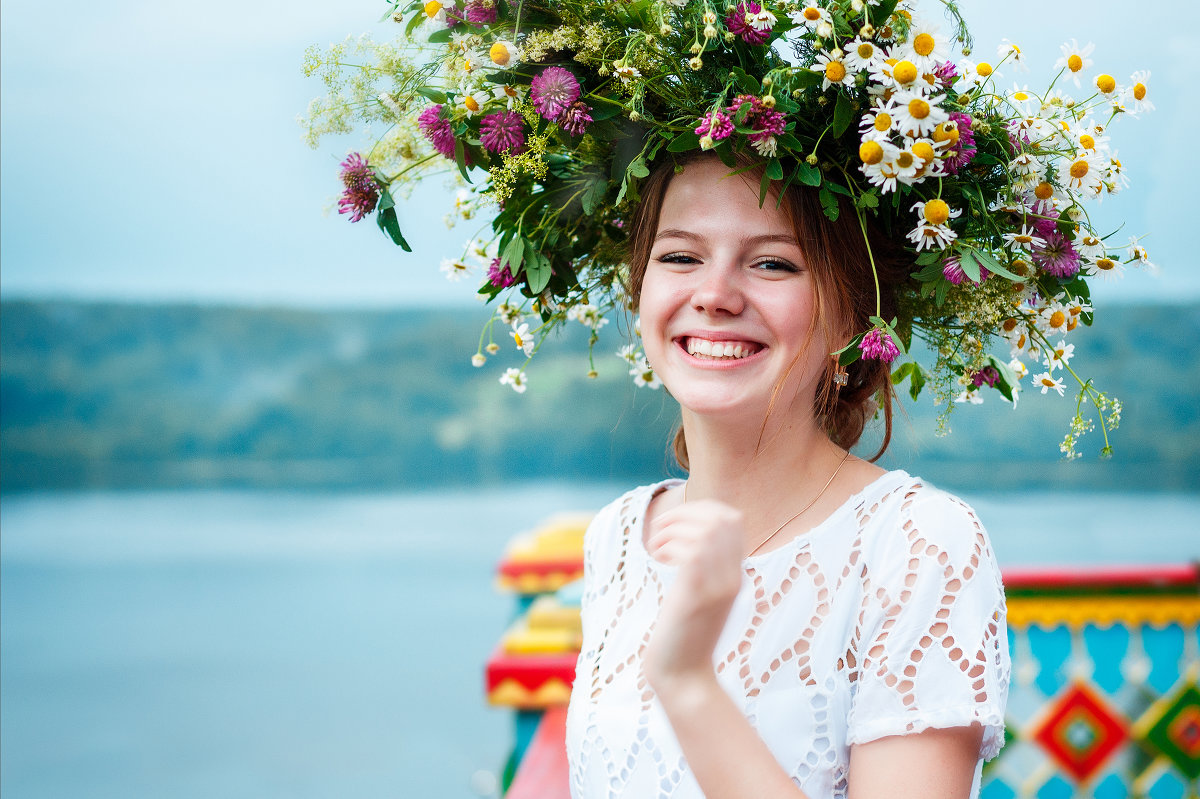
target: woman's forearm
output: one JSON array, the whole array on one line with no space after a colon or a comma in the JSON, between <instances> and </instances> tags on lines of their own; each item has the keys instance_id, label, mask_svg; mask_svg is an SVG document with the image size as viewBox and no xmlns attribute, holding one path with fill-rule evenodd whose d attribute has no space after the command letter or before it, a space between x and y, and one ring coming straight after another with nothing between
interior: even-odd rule
<instances>
[{"instance_id":1,"label":"woman's forearm","mask_svg":"<svg viewBox=\"0 0 1200 799\"><path fill-rule=\"evenodd\" d=\"M792 782L765 743L733 700L720 686L712 673L656 681L654 688L671 724L682 751L706 799L743 799L747 797L770 799L807 799L807 795Z\"/></svg>"}]
</instances>

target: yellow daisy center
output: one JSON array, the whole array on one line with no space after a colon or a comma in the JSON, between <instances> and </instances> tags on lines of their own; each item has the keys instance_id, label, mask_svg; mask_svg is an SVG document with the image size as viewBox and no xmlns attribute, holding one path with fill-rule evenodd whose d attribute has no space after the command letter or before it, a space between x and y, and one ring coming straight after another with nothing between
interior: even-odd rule
<instances>
[{"instance_id":1,"label":"yellow daisy center","mask_svg":"<svg viewBox=\"0 0 1200 799\"><path fill-rule=\"evenodd\" d=\"M931 144L926 141L916 141L910 149L913 154L925 162L929 162L933 160L935 156L934 150Z\"/></svg>"},{"instance_id":2,"label":"yellow daisy center","mask_svg":"<svg viewBox=\"0 0 1200 799\"><path fill-rule=\"evenodd\" d=\"M905 151L900 153L896 159L896 164L902 168L907 168L913 165L914 157L910 152Z\"/></svg>"},{"instance_id":3,"label":"yellow daisy center","mask_svg":"<svg viewBox=\"0 0 1200 799\"><path fill-rule=\"evenodd\" d=\"M932 199L925 203L923 210L923 214L927 222L932 225L942 225L949 219L950 211L948 204L944 201L940 199Z\"/></svg>"},{"instance_id":4,"label":"yellow daisy center","mask_svg":"<svg viewBox=\"0 0 1200 799\"><path fill-rule=\"evenodd\" d=\"M884 112L881 112L876 115L873 127L876 131L883 132L889 130L892 125L892 119L890 115Z\"/></svg>"},{"instance_id":5,"label":"yellow daisy center","mask_svg":"<svg viewBox=\"0 0 1200 799\"><path fill-rule=\"evenodd\" d=\"M1095 141L1093 137L1087 134L1082 134L1079 138L1080 145L1086 149L1090 150L1095 149Z\"/></svg>"},{"instance_id":6,"label":"yellow daisy center","mask_svg":"<svg viewBox=\"0 0 1200 799\"><path fill-rule=\"evenodd\" d=\"M846 70L843 64L839 61L834 60L826 63L825 68L825 75L826 79L833 83L837 83L843 80L846 75Z\"/></svg>"},{"instance_id":7,"label":"yellow daisy center","mask_svg":"<svg viewBox=\"0 0 1200 799\"><path fill-rule=\"evenodd\" d=\"M1012 264L1010 270L1015 274L1021 277L1025 277L1029 272L1030 263L1022 259L1016 259Z\"/></svg>"},{"instance_id":8,"label":"yellow daisy center","mask_svg":"<svg viewBox=\"0 0 1200 799\"><path fill-rule=\"evenodd\" d=\"M929 116L931 109L929 103L922 99L918 98L913 98L908 104L908 110L910 115L915 119L924 119Z\"/></svg>"},{"instance_id":9,"label":"yellow daisy center","mask_svg":"<svg viewBox=\"0 0 1200 799\"><path fill-rule=\"evenodd\" d=\"M503 90L506 96L512 98L516 98L518 95L517 91L514 87L509 85L505 85Z\"/></svg>"},{"instance_id":10,"label":"yellow daisy center","mask_svg":"<svg viewBox=\"0 0 1200 799\"><path fill-rule=\"evenodd\" d=\"M1116 264L1114 260L1107 258L1099 258L1095 263L1095 267L1103 271L1108 271L1114 269Z\"/></svg>"},{"instance_id":11,"label":"yellow daisy center","mask_svg":"<svg viewBox=\"0 0 1200 799\"><path fill-rule=\"evenodd\" d=\"M1066 329L1069 331L1073 331L1079 323L1079 319L1073 315L1068 321Z\"/></svg>"},{"instance_id":12,"label":"yellow daisy center","mask_svg":"<svg viewBox=\"0 0 1200 799\"><path fill-rule=\"evenodd\" d=\"M1028 100L1029 96L1026 92L1022 91L1018 91L1014 93L1013 98L1018 101L1021 102Z\"/></svg>"},{"instance_id":13,"label":"yellow daisy center","mask_svg":"<svg viewBox=\"0 0 1200 799\"><path fill-rule=\"evenodd\" d=\"M1083 59L1077 54L1071 54L1067 60L1067 65L1071 72L1079 72L1083 67Z\"/></svg>"},{"instance_id":14,"label":"yellow daisy center","mask_svg":"<svg viewBox=\"0 0 1200 799\"><path fill-rule=\"evenodd\" d=\"M1082 241L1083 245L1090 247L1095 247L1100 245L1100 241L1097 237L1091 236L1085 236Z\"/></svg>"},{"instance_id":15,"label":"yellow daisy center","mask_svg":"<svg viewBox=\"0 0 1200 799\"><path fill-rule=\"evenodd\" d=\"M1049 320L1050 326L1055 328L1060 327L1066 322L1066 314L1060 310L1054 311Z\"/></svg>"},{"instance_id":16,"label":"yellow daisy center","mask_svg":"<svg viewBox=\"0 0 1200 799\"><path fill-rule=\"evenodd\" d=\"M820 10L815 7L808 7L803 10L803 16L807 21L812 22L818 21L821 17Z\"/></svg>"},{"instance_id":17,"label":"yellow daisy center","mask_svg":"<svg viewBox=\"0 0 1200 799\"><path fill-rule=\"evenodd\" d=\"M910 83L916 79L918 75L917 67L909 61L905 60L901 60L894 65L893 70L893 75L896 81L902 84L906 84Z\"/></svg>"},{"instance_id":18,"label":"yellow daisy center","mask_svg":"<svg viewBox=\"0 0 1200 799\"><path fill-rule=\"evenodd\" d=\"M1070 170L1071 177L1075 179L1082 179L1089 173L1089 166L1086 160L1078 160L1071 165Z\"/></svg>"},{"instance_id":19,"label":"yellow daisy center","mask_svg":"<svg viewBox=\"0 0 1200 799\"><path fill-rule=\"evenodd\" d=\"M1035 186L1034 193L1037 198L1041 200L1049 200L1053 195L1053 186L1049 183L1044 181Z\"/></svg>"},{"instance_id":20,"label":"yellow daisy center","mask_svg":"<svg viewBox=\"0 0 1200 799\"><path fill-rule=\"evenodd\" d=\"M1114 91L1116 87L1116 82L1112 75L1106 74L1101 74L1096 79L1096 86L1103 94L1108 94Z\"/></svg>"},{"instance_id":21,"label":"yellow daisy center","mask_svg":"<svg viewBox=\"0 0 1200 799\"><path fill-rule=\"evenodd\" d=\"M1012 237L1012 240L1016 243L1024 245L1025 244L1030 244L1032 241L1032 236L1027 234L1017 234Z\"/></svg>"},{"instance_id":22,"label":"yellow daisy center","mask_svg":"<svg viewBox=\"0 0 1200 799\"><path fill-rule=\"evenodd\" d=\"M882 146L878 142L872 141L865 141L860 145L859 154L860 158L864 164L873 165L881 162L884 154Z\"/></svg>"},{"instance_id":23,"label":"yellow daisy center","mask_svg":"<svg viewBox=\"0 0 1200 799\"><path fill-rule=\"evenodd\" d=\"M1144 84L1139 82L1134 85L1133 90L1133 95L1136 100L1140 101L1144 99L1148 90Z\"/></svg>"},{"instance_id":24,"label":"yellow daisy center","mask_svg":"<svg viewBox=\"0 0 1200 799\"><path fill-rule=\"evenodd\" d=\"M508 47L503 43L498 42L493 44L489 50L489 56L494 63L502 67L508 65L511 59L511 53Z\"/></svg>"},{"instance_id":25,"label":"yellow daisy center","mask_svg":"<svg viewBox=\"0 0 1200 799\"><path fill-rule=\"evenodd\" d=\"M469 95L463 99L463 105L472 112L477 112L480 108L478 101L472 96Z\"/></svg>"},{"instance_id":26,"label":"yellow daisy center","mask_svg":"<svg viewBox=\"0 0 1200 799\"><path fill-rule=\"evenodd\" d=\"M936 142L950 141L951 145L957 144L959 137L959 132L956 123L951 121L937 125L931 137Z\"/></svg>"},{"instance_id":27,"label":"yellow daisy center","mask_svg":"<svg viewBox=\"0 0 1200 799\"><path fill-rule=\"evenodd\" d=\"M1006 320L1002 324L1002 328L1004 332L1009 333L1016 329L1017 324L1018 324L1017 320L1011 318Z\"/></svg>"},{"instance_id":28,"label":"yellow daisy center","mask_svg":"<svg viewBox=\"0 0 1200 799\"><path fill-rule=\"evenodd\" d=\"M1054 351L1054 355L1056 360L1061 360L1064 355L1065 350L1061 348L1056 348Z\"/></svg>"},{"instance_id":29,"label":"yellow daisy center","mask_svg":"<svg viewBox=\"0 0 1200 799\"><path fill-rule=\"evenodd\" d=\"M875 49L872 44L865 42L860 44L859 44L856 51L859 57L863 59L869 59L874 55Z\"/></svg>"},{"instance_id":30,"label":"yellow daisy center","mask_svg":"<svg viewBox=\"0 0 1200 799\"><path fill-rule=\"evenodd\" d=\"M915 52L922 56L928 56L934 49L936 44L933 36L924 32L917 35L914 39L912 45Z\"/></svg>"},{"instance_id":31,"label":"yellow daisy center","mask_svg":"<svg viewBox=\"0 0 1200 799\"><path fill-rule=\"evenodd\" d=\"M519 333L514 332L513 334L516 345L519 349L523 347L523 340Z\"/></svg>"},{"instance_id":32,"label":"yellow daisy center","mask_svg":"<svg viewBox=\"0 0 1200 799\"><path fill-rule=\"evenodd\" d=\"M993 68L988 62L982 62L976 66L976 73L982 77L989 77L993 72Z\"/></svg>"},{"instance_id":33,"label":"yellow daisy center","mask_svg":"<svg viewBox=\"0 0 1200 799\"><path fill-rule=\"evenodd\" d=\"M1056 382L1051 378L1047 377L1043 377L1040 382L1044 386L1048 388L1052 388L1056 386Z\"/></svg>"},{"instance_id":34,"label":"yellow daisy center","mask_svg":"<svg viewBox=\"0 0 1200 799\"><path fill-rule=\"evenodd\" d=\"M429 18L433 18L444 6L436 0L430 0L430 2L425 3L423 7L424 12Z\"/></svg>"}]
</instances>

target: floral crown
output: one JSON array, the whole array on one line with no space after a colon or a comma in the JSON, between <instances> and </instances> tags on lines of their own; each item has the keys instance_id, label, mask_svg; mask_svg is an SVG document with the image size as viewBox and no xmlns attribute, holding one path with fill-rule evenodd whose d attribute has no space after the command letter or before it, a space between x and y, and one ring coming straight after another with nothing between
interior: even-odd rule
<instances>
[{"instance_id":1,"label":"floral crown","mask_svg":"<svg viewBox=\"0 0 1200 799\"><path fill-rule=\"evenodd\" d=\"M1117 278L1128 265L1153 268L1137 240L1118 246L1091 225L1087 203L1121 191L1128 179L1108 136L1114 118L1150 110L1145 73L1135 73L1126 86L1104 73L1080 82L1092 64L1093 45L1064 44L1054 79L1044 93L1000 86L998 66L1022 64L1022 50L1005 40L993 63L969 60L971 40L954 2L942 0L951 33L920 19L898 0L789 0L716 3L706 0L392 0L388 17L403 27L396 43L381 44L364 37L305 55L306 74L320 73L330 93L312 103L305 121L312 147L324 133L350 132L358 122L385 126L366 156L354 152L342 163L340 211L356 222L371 214L395 243L407 250L395 201L420 178L450 171L461 184L450 221L474 218L487 205L492 221L443 270L456 279L478 267L486 274L478 293L499 302L472 361L478 366L499 349L493 330L502 323L526 360L500 378L520 393L527 389L526 365L552 330L576 320L590 328L589 376L596 376L593 349L610 314L628 308L625 225L639 202L639 186L658 157L709 149L733 168L749 156L761 165L761 199L794 183L813 187L828 218L853 212L864 232L869 220L912 252L914 266L893 320L879 316L837 355L842 366L862 357L891 363L893 384L907 380L914 399L928 382L943 405L981 401L985 385L1015 404L1022 381L1031 371L1033 387L1063 395L1068 374L1078 386L1077 413L1061 450L1074 458L1076 438L1095 424L1080 412L1086 398L1096 409L1108 455L1108 434L1119 422L1120 404L1074 372L1070 332L1094 321L1087 280ZM620 351L637 383L656 388L658 382L636 343ZM927 368L906 357L914 338L928 343L933 362Z\"/></svg>"}]
</instances>

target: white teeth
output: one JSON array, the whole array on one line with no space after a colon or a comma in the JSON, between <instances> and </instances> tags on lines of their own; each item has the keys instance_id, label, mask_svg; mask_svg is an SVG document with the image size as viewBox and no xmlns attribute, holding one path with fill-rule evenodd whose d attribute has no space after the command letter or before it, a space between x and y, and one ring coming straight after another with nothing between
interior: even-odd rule
<instances>
[{"instance_id":1,"label":"white teeth","mask_svg":"<svg viewBox=\"0 0 1200 799\"><path fill-rule=\"evenodd\" d=\"M750 347L726 342L715 342L701 338L689 337L686 342L686 348L689 354L713 358L727 358L740 359L750 355L752 351Z\"/></svg>"}]
</instances>

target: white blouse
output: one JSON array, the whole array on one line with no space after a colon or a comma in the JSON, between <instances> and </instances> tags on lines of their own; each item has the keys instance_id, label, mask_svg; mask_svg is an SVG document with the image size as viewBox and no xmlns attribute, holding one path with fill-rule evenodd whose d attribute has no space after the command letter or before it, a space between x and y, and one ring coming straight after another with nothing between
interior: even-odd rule
<instances>
[{"instance_id":1,"label":"white blouse","mask_svg":"<svg viewBox=\"0 0 1200 799\"><path fill-rule=\"evenodd\" d=\"M980 723L984 730L971 796L978 794L981 764L1001 749L1010 669L1003 587L985 530L967 504L901 471L892 471L875 480L816 527L778 549L745 559L745 577L713 656L717 677L792 779L812 799L846 796L850 746L886 736ZM567 743L572 796L578 799L597 797L702 797L665 714L643 674L643 654L662 601L676 570L649 557L643 545L643 522L651 497L675 483L667 481L628 492L599 512L586 534L582 609L583 643L567 718Z\"/></svg>"}]
</instances>

